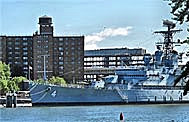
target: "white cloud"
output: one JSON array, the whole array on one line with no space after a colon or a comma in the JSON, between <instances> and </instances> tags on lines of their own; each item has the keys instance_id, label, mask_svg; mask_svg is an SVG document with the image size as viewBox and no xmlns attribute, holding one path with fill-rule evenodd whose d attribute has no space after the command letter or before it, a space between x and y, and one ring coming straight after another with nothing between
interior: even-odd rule
<instances>
[{"instance_id":1,"label":"white cloud","mask_svg":"<svg viewBox=\"0 0 189 122\"><path fill-rule=\"evenodd\" d=\"M120 36L127 36L129 34L129 30L133 28L129 26L129 27L112 28L106 28L102 31L98 33L94 33L90 35L85 36L85 50L97 49L98 48L97 43L104 40L105 39L109 37Z\"/></svg>"}]
</instances>

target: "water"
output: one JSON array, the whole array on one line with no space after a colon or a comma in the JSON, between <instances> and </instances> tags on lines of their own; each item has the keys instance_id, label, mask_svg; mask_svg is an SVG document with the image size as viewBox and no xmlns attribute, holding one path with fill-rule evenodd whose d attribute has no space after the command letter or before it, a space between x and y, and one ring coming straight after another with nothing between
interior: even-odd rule
<instances>
[{"instance_id":1,"label":"water","mask_svg":"<svg viewBox=\"0 0 189 122\"><path fill-rule=\"evenodd\" d=\"M124 114L125 121L138 122L138 121L145 122L189 122L189 104L186 104L182 105L131 105L109 106L81 106L59 107L32 107L26 108L28 107L21 108L23 107L13 108L1 108L0 111L0 122L54 122L119 122L119 116L120 112L123 112Z\"/></svg>"}]
</instances>

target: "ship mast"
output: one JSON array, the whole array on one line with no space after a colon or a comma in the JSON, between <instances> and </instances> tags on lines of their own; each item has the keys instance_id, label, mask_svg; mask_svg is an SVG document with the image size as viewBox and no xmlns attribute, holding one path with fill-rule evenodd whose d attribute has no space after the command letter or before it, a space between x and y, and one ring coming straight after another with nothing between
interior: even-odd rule
<instances>
[{"instance_id":1,"label":"ship mast","mask_svg":"<svg viewBox=\"0 0 189 122\"><path fill-rule=\"evenodd\" d=\"M164 37L164 41L162 42L157 42L156 44L157 48L158 46L162 46L163 48L164 55L163 58L165 60L171 60L170 54L174 53L173 47L174 49L174 44L181 44L180 40L179 40L176 42L174 42L173 37L174 34L183 30L178 29L174 29L176 25L176 24L168 20L164 20L163 22L163 26L168 28L167 29L166 31L156 31L153 33L160 34ZM165 63L164 61L163 63Z\"/></svg>"},{"instance_id":2,"label":"ship mast","mask_svg":"<svg viewBox=\"0 0 189 122\"><path fill-rule=\"evenodd\" d=\"M163 21L163 26L166 27L167 27L167 31L156 31L153 33L161 34L164 38L164 42L159 42L155 44L159 45L163 45L163 50L164 50L166 55L167 55L173 51L173 49L174 45L172 44L180 44L180 41L179 40L176 42L173 41L173 34L174 34L178 32L183 31L179 29L172 30L175 28L176 24L170 21L166 20Z\"/></svg>"}]
</instances>

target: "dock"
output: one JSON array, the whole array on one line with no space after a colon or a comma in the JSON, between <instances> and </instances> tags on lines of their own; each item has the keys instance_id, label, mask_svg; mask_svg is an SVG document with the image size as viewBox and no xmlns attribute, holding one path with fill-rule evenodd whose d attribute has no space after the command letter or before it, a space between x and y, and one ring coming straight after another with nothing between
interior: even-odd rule
<instances>
[{"instance_id":1,"label":"dock","mask_svg":"<svg viewBox=\"0 0 189 122\"><path fill-rule=\"evenodd\" d=\"M29 95L29 91L18 91L16 95L16 97L14 100L13 97L14 99L13 95L15 94L9 93L5 95L7 96L3 95L5 96L0 96L0 108L4 107L8 107L7 104L8 101L9 107L13 108L11 107L32 107L32 104L31 99ZM17 101L14 101L15 100Z\"/></svg>"}]
</instances>

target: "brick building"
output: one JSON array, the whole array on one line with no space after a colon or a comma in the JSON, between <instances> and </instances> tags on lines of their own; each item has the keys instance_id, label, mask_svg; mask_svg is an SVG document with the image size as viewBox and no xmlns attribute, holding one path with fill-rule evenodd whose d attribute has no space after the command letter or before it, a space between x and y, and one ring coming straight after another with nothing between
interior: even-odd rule
<instances>
[{"instance_id":1,"label":"brick building","mask_svg":"<svg viewBox=\"0 0 189 122\"><path fill-rule=\"evenodd\" d=\"M30 72L31 79L35 79L44 78L44 63L45 65L46 74L47 78L51 78L53 76L57 76L64 77L67 82L70 83L83 81L84 73L84 36L53 36L53 31L52 18L47 16L43 16L39 18L39 33L35 32L32 36L0 36L0 60L5 62L11 66L12 75L18 76L17 75L29 76L29 68Z\"/></svg>"}]
</instances>

